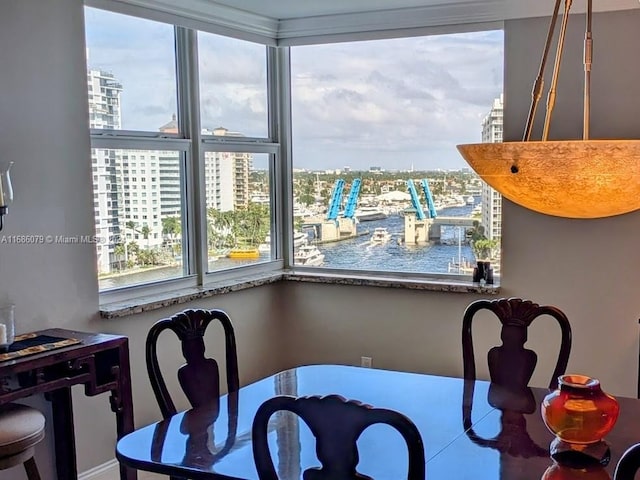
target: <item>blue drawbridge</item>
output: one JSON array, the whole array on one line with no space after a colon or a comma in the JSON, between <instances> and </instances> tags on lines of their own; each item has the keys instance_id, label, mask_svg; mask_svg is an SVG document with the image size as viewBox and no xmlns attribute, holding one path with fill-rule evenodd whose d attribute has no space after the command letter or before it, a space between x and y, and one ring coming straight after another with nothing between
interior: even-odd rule
<instances>
[{"instance_id":1,"label":"blue drawbridge","mask_svg":"<svg viewBox=\"0 0 640 480\"><path fill-rule=\"evenodd\" d=\"M360 189L361 183L361 178L356 178L352 183L347 201L343 215L344 218L353 218L354 216Z\"/></svg>"},{"instance_id":2,"label":"blue drawbridge","mask_svg":"<svg viewBox=\"0 0 640 480\"><path fill-rule=\"evenodd\" d=\"M411 198L412 205L416 212L416 218L419 220L424 220L426 217L421 205L419 196L412 179L407 180L407 185Z\"/></svg>"},{"instance_id":3,"label":"blue drawbridge","mask_svg":"<svg viewBox=\"0 0 640 480\"><path fill-rule=\"evenodd\" d=\"M437 214L432 196L427 179L423 179L421 182L423 190L427 204L428 209L430 218L436 218Z\"/></svg>"},{"instance_id":4,"label":"blue drawbridge","mask_svg":"<svg viewBox=\"0 0 640 480\"><path fill-rule=\"evenodd\" d=\"M412 206L416 211L416 218L419 220L425 220L427 217L422 207L419 195L415 187L413 180L409 179L407 182L407 186L411 197ZM428 218L436 218L437 214L427 179L423 179L421 182L422 187L425 197L429 216Z\"/></svg>"},{"instance_id":5,"label":"blue drawbridge","mask_svg":"<svg viewBox=\"0 0 640 480\"><path fill-rule=\"evenodd\" d=\"M331 197L329 208L327 214L327 220L335 220L338 216L340 209L341 205L344 186L345 183L343 179L337 179L334 185Z\"/></svg>"}]
</instances>

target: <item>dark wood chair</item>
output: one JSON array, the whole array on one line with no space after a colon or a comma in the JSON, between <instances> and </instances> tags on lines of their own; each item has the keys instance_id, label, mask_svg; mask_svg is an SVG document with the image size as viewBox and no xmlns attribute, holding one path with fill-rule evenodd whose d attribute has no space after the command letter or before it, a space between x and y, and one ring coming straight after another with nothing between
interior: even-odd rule
<instances>
[{"instance_id":1,"label":"dark wood chair","mask_svg":"<svg viewBox=\"0 0 640 480\"><path fill-rule=\"evenodd\" d=\"M475 360L472 336L472 321L475 314L484 309L492 311L502 324L501 335L502 345L490 348L487 357L491 383L519 392L526 390L537 363L537 356L535 352L524 348L527 338L527 329L536 318L545 315L553 317L561 328L561 341L559 354L549 385L550 390L557 387L558 376L565 372L571 348L571 327L565 314L554 306L541 306L528 300L517 298L507 299L479 300L470 304L464 312L462 334L464 380L475 380L476 376Z\"/></svg>"},{"instance_id":2,"label":"dark wood chair","mask_svg":"<svg viewBox=\"0 0 640 480\"><path fill-rule=\"evenodd\" d=\"M161 333L167 329L173 331L181 342L183 356L187 362L178 369L177 375L180 385L192 407L196 407L218 401L220 396L219 373L218 363L210 358L205 358L204 333L211 321L217 320L222 324L225 334L227 391L230 393L239 391L239 380L235 334L229 317L223 310L186 310L171 317L156 322L149 331L146 340L146 361L149 378L163 418L167 418L177 413L175 405L169 393L160 369L157 354L157 341Z\"/></svg>"},{"instance_id":3,"label":"dark wood chair","mask_svg":"<svg viewBox=\"0 0 640 480\"><path fill-rule=\"evenodd\" d=\"M536 444L529 436L524 415L535 412L536 403L532 392L528 385L537 363L537 355L532 351L524 348L527 338L527 330L533 320L542 315L554 317L561 329L561 345L556 365L549 384L549 388L556 388L558 376L564 373L567 366L571 345L571 329L566 315L554 306L540 306L530 301L517 298L492 300L479 300L472 303L466 308L463 319L462 337L464 377L463 402L463 424L467 437L476 444L515 456L530 457L548 457L548 450ZM483 309L492 311L498 318L502 326L501 333L502 345L491 348L487 356L491 383L488 393L488 403L501 411L501 431L492 438L482 438L473 430L472 413L473 397L476 374L472 332L472 321L476 313Z\"/></svg>"},{"instance_id":4,"label":"dark wood chair","mask_svg":"<svg viewBox=\"0 0 640 480\"><path fill-rule=\"evenodd\" d=\"M372 480L371 478L356 471L359 458L356 442L363 431L371 425L381 423L395 428L402 436L407 444L409 456L407 480L423 480L425 476L425 458L423 442L418 429L412 421L401 413L391 410L372 407L353 400L348 400L336 394L322 397L316 396L305 397L277 396L269 399L260 406L254 418L252 430L252 441L254 457L259 480L278 480L269 450L267 436L269 419L275 412L283 410L293 412L304 420L316 438L316 453L322 467L308 468L303 475L304 480Z\"/></svg>"},{"instance_id":5,"label":"dark wood chair","mask_svg":"<svg viewBox=\"0 0 640 480\"><path fill-rule=\"evenodd\" d=\"M624 452L617 464L616 467L613 480L634 480L635 475L640 467L640 443L633 445Z\"/></svg>"}]
</instances>

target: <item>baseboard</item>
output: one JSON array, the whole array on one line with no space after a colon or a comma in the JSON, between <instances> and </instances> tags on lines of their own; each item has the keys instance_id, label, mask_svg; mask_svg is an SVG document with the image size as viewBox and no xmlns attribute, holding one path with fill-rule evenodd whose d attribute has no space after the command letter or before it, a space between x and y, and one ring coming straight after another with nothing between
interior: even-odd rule
<instances>
[{"instance_id":1,"label":"baseboard","mask_svg":"<svg viewBox=\"0 0 640 480\"><path fill-rule=\"evenodd\" d=\"M97 466L78 475L78 480L113 480L119 478L119 463L116 459L112 459L112 460Z\"/></svg>"}]
</instances>

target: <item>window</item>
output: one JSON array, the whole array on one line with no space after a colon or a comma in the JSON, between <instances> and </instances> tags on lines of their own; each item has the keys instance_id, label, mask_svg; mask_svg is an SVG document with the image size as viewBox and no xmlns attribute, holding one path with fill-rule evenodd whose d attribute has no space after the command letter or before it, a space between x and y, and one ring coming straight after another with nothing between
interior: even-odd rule
<instances>
[{"instance_id":1,"label":"window","mask_svg":"<svg viewBox=\"0 0 640 480\"><path fill-rule=\"evenodd\" d=\"M479 142L483 136L483 119L488 115L487 128L502 123L501 110L499 119L490 121L494 99L501 98L502 86L503 36L501 31L471 33L291 47L291 90L293 143L294 265L340 269L430 274L470 275L476 256L488 255L499 264L500 214L494 212L495 199L485 200L481 181L468 167L455 148L456 144ZM489 245L490 254L477 248Z\"/></svg>"},{"instance_id":2,"label":"window","mask_svg":"<svg viewBox=\"0 0 640 480\"><path fill-rule=\"evenodd\" d=\"M238 270L264 264L268 268L277 255L269 243L274 226L274 170L280 153L278 144L269 137L269 89L267 72L268 50L265 46L144 19L86 7L87 71L94 180L96 234L101 241L96 245L100 291L105 292L172 279L215 280L227 269L235 276ZM201 130L181 121L180 115L191 116L192 111L201 119ZM187 51L199 51L198 65L192 65ZM200 95L191 93L193 78L199 81ZM194 194L203 175L206 180L201 195ZM206 262L197 264L196 250L202 251ZM206 238L201 244L195 240L203 230ZM198 197L203 200L198 205L193 200Z\"/></svg>"},{"instance_id":3,"label":"window","mask_svg":"<svg viewBox=\"0 0 640 480\"><path fill-rule=\"evenodd\" d=\"M200 104L200 117L204 135L229 135L229 131L245 137L268 138L267 73L266 50L265 46L204 32L198 32Z\"/></svg>"},{"instance_id":4,"label":"window","mask_svg":"<svg viewBox=\"0 0 640 480\"><path fill-rule=\"evenodd\" d=\"M499 263L501 222L500 197L471 172L455 149L455 144L502 140L502 32L494 31L289 47L272 47L189 28L87 7L86 22L89 101L96 231L101 243L96 246L100 289L105 292L167 280L196 285L258 271L279 270L287 266L418 275L470 275L471 263L480 253ZM291 124L291 145L281 145L278 135ZM291 118L284 118L277 107L287 108L291 102ZM293 219L282 214L292 204ZM290 57L290 89L286 61ZM282 156L291 149L292 159Z\"/></svg>"}]
</instances>

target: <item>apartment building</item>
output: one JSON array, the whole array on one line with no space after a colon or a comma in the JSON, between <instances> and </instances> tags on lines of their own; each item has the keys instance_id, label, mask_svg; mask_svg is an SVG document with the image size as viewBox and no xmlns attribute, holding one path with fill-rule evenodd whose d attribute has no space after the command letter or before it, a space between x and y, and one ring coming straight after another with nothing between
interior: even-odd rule
<instances>
[{"instance_id":1,"label":"apartment building","mask_svg":"<svg viewBox=\"0 0 640 480\"><path fill-rule=\"evenodd\" d=\"M501 237L502 213L502 195L484 182L482 182L482 214L481 221L485 228L485 235L490 239L494 239L500 241ZM503 97L503 93L499 97L494 99L490 112L484 118L482 122L482 143L495 143L502 142L503 138L503 110L504 106Z\"/></svg>"}]
</instances>

